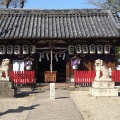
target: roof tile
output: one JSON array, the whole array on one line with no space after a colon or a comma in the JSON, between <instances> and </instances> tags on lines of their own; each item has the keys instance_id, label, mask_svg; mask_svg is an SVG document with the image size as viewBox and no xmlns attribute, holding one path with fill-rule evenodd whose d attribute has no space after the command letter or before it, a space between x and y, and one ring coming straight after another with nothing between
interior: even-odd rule
<instances>
[{"instance_id":1,"label":"roof tile","mask_svg":"<svg viewBox=\"0 0 120 120\"><path fill-rule=\"evenodd\" d=\"M1 9L0 17L0 39L21 39L19 38L26 39L54 39L58 39L65 38L63 39L88 38L94 38L115 37L120 37L120 32L118 31L120 22L119 18L113 12L109 10L93 9L88 9L62 10L35 10L29 9L31 10L25 9Z\"/></svg>"}]
</instances>

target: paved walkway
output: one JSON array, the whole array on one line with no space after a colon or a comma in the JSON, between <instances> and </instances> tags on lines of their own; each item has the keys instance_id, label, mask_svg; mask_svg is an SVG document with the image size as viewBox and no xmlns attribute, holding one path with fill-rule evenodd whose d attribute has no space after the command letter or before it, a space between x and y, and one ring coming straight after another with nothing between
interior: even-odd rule
<instances>
[{"instance_id":1,"label":"paved walkway","mask_svg":"<svg viewBox=\"0 0 120 120\"><path fill-rule=\"evenodd\" d=\"M36 96L35 101L34 101L32 106L31 106L32 108L29 113L29 114L26 119L27 120L83 120L80 113L79 112L76 106L71 98L70 99L69 92L66 90L58 89L57 88L55 93L56 95L56 99L52 100L49 97L50 92L51 91L47 90L43 92L37 93Z\"/></svg>"}]
</instances>

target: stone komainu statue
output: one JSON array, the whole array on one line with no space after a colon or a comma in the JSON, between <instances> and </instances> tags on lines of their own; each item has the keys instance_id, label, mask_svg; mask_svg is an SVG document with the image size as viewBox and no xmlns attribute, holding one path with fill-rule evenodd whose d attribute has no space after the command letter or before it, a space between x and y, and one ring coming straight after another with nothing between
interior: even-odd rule
<instances>
[{"instance_id":1,"label":"stone komainu statue","mask_svg":"<svg viewBox=\"0 0 120 120\"><path fill-rule=\"evenodd\" d=\"M103 65L103 61L99 59L98 59L96 60L95 61L95 67L96 73L95 80L111 80L110 75L111 75L110 71L107 67ZM100 77L100 73L102 73L102 77Z\"/></svg>"},{"instance_id":2,"label":"stone komainu statue","mask_svg":"<svg viewBox=\"0 0 120 120\"><path fill-rule=\"evenodd\" d=\"M2 63L0 67L0 80L5 80L9 81L9 75L8 74L9 66L8 66L10 62L10 59L6 59L8 58L4 59L3 58ZM5 73L5 77L2 77L3 71Z\"/></svg>"}]
</instances>

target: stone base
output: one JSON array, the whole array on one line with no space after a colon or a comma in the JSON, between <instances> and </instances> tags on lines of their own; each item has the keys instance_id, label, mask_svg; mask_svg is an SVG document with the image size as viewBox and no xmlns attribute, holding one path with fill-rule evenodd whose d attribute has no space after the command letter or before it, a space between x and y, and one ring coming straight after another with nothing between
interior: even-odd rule
<instances>
[{"instance_id":1,"label":"stone base","mask_svg":"<svg viewBox=\"0 0 120 120\"><path fill-rule=\"evenodd\" d=\"M108 88L102 88L104 89L100 88L90 88L90 94L93 96L98 96L96 97L101 96L118 96L118 89L116 88L112 89Z\"/></svg>"},{"instance_id":2,"label":"stone base","mask_svg":"<svg viewBox=\"0 0 120 120\"><path fill-rule=\"evenodd\" d=\"M0 89L12 89L13 87L13 86L12 82L6 81L0 81Z\"/></svg>"},{"instance_id":3,"label":"stone base","mask_svg":"<svg viewBox=\"0 0 120 120\"><path fill-rule=\"evenodd\" d=\"M17 89L13 89L13 85L12 82L6 81L0 81L0 97L15 97L17 94Z\"/></svg>"},{"instance_id":4,"label":"stone base","mask_svg":"<svg viewBox=\"0 0 120 120\"><path fill-rule=\"evenodd\" d=\"M105 81L101 80L103 81L96 81L95 79L92 83L92 88L90 88L90 94L93 96L98 96L96 97L101 96L108 96L106 97L111 96L118 96L118 90L119 89L115 88L115 82L113 81L109 81L103 80Z\"/></svg>"},{"instance_id":5,"label":"stone base","mask_svg":"<svg viewBox=\"0 0 120 120\"><path fill-rule=\"evenodd\" d=\"M0 97L15 97L17 94L17 89L0 89Z\"/></svg>"},{"instance_id":6,"label":"stone base","mask_svg":"<svg viewBox=\"0 0 120 120\"><path fill-rule=\"evenodd\" d=\"M92 83L92 87L95 88L114 88L115 86L115 82L113 81L93 81Z\"/></svg>"}]
</instances>

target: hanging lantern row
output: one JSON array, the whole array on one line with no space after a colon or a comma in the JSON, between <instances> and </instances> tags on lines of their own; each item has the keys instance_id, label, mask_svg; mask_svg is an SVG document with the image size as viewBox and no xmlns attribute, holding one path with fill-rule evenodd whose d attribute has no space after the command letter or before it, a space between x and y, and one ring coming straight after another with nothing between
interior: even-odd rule
<instances>
[{"instance_id":1,"label":"hanging lantern row","mask_svg":"<svg viewBox=\"0 0 120 120\"><path fill-rule=\"evenodd\" d=\"M16 56L17 55L21 54L21 50L22 50L22 54L30 54L28 53L33 54L35 54L36 50L36 46L34 45L29 45L31 46L26 45L20 46L21 45L16 45L14 46L10 45L4 46L6 45L0 45L0 55L7 54L13 54L13 52Z\"/></svg>"},{"instance_id":2,"label":"hanging lantern row","mask_svg":"<svg viewBox=\"0 0 120 120\"><path fill-rule=\"evenodd\" d=\"M99 45L95 46L94 44L88 45L90 46L86 45L82 45L78 44L76 46L72 45L69 45L68 48L68 53L70 54L74 54L74 52L78 53L79 55L81 53L86 54L90 53L91 54L95 54L96 50L96 46L97 48L97 53L99 54L103 54L104 51L105 54L109 54L110 52L110 47L112 46L108 45Z\"/></svg>"},{"instance_id":3,"label":"hanging lantern row","mask_svg":"<svg viewBox=\"0 0 120 120\"><path fill-rule=\"evenodd\" d=\"M58 62L58 57L62 57L63 60L65 60L66 54L65 53L61 53L64 55L60 56L62 55L60 54L55 53L55 57L54 55L56 61ZM39 60L41 63L42 59L43 57L44 59L44 53L40 53L39 56ZM48 62L50 60L49 53L46 53L46 56ZM53 58L52 57L52 59L53 59Z\"/></svg>"}]
</instances>

